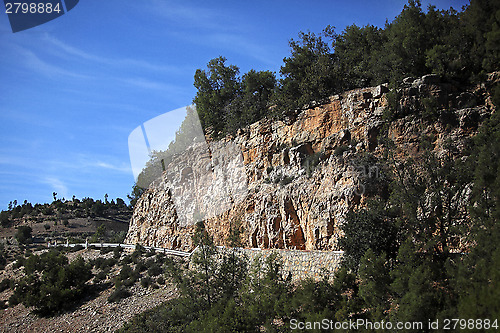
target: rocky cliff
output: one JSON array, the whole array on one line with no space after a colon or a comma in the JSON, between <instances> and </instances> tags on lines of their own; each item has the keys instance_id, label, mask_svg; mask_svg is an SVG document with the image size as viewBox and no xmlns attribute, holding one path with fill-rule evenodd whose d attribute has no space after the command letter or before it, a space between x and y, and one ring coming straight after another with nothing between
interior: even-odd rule
<instances>
[{"instance_id":1,"label":"rocky cliff","mask_svg":"<svg viewBox=\"0 0 500 333\"><path fill-rule=\"evenodd\" d=\"M230 147L241 152L219 164L226 173L221 179L243 179L246 188L238 190L238 200L231 196L222 196L231 200L211 200L207 193L231 192L234 188L230 185L212 183L209 187L201 187L204 193L197 193L196 187L171 186L172 179L195 178L194 183L202 181L207 175L198 170L210 170L209 157L196 154L196 146L189 152L179 155L177 159L192 160L194 167L167 169L163 176L149 187L137 203L131 220L126 242L188 250L193 248L191 239L195 224L186 222L183 216L195 216L197 207L212 212L205 220L206 227L218 245L227 245L229 237L236 230L243 247L337 250L340 228L349 209L363 204L370 195L387 195L387 173L380 162L387 150L387 138L395 144L393 151L398 158L418 153L420 139L424 135L431 139L434 149L438 154L444 152L445 142L452 142L458 154L462 152L482 121L494 110L489 91L494 82L499 82L500 73L492 73L486 83L465 89L451 83L443 83L434 75L405 79L402 88L390 92L386 85L353 90L332 97L328 100L305 109L293 120L287 122L263 120L239 131L234 137L211 143L210 148L213 160L216 153ZM184 212L180 213L175 202L180 187L184 197ZM217 173L213 161L211 171ZM218 161L223 161L222 153Z\"/></svg>"}]
</instances>

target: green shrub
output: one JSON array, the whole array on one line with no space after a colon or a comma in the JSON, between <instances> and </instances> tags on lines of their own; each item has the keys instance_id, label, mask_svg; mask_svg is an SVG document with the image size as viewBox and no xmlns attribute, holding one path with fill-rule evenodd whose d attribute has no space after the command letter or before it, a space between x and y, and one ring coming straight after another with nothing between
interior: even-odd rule
<instances>
[{"instance_id":1,"label":"green shrub","mask_svg":"<svg viewBox=\"0 0 500 333\"><path fill-rule=\"evenodd\" d=\"M121 247L115 247L113 250L113 256L115 259L119 259L121 256L122 251L123 253L123 248Z\"/></svg>"},{"instance_id":2,"label":"green shrub","mask_svg":"<svg viewBox=\"0 0 500 333\"><path fill-rule=\"evenodd\" d=\"M128 297L132 295L125 287L121 286L117 288L116 288L114 292L107 298L108 302L118 303L119 302L123 299Z\"/></svg>"},{"instance_id":3,"label":"green shrub","mask_svg":"<svg viewBox=\"0 0 500 333\"><path fill-rule=\"evenodd\" d=\"M106 254L113 251L114 250L110 247L101 247L100 249L100 253L102 254Z\"/></svg>"},{"instance_id":4,"label":"green shrub","mask_svg":"<svg viewBox=\"0 0 500 333\"><path fill-rule=\"evenodd\" d=\"M4 268L7 263L7 255L4 248L3 249L3 245L0 249L0 270Z\"/></svg>"},{"instance_id":5,"label":"green shrub","mask_svg":"<svg viewBox=\"0 0 500 333\"><path fill-rule=\"evenodd\" d=\"M93 264L95 268L103 270L109 268L113 267L117 262L117 260L113 258L109 258L105 259L105 258L100 257L95 259L91 262Z\"/></svg>"},{"instance_id":6,"label":"green shrub","mask_svg":"<svg viewBox=\"0 0 500 333\"><path fill-rule=\"evenodd\" d=\"M133 262L132 256L130 255L126 255L125 257L121 259L121 263L122 265L129 264Z\"/></svg>"},{"instance_id":7,"label":"green shrub","mask_svg":"<svg viewBox=\"0 0 500 333\"><path fill-rule=\"evenodd\" d=\"M154 277L159 275L162 274L163 271L161 267L157 263L153 263L148 269L147 272L149 276Z\"/></svg>"},{"instance_id":8,"label":"green shrub","mask_svg":"<svg viewBox=\"0 0 500 333\"><path fill-rule=\"evenodd\" d=\"M284 186L292 182L293 180L293 178L288 176L285 176L279 181L280 185Z\"/></svg>"},{"instance_id":9,"label":"green shrub","mask_svg":"<svg viewBox=\"0 0 500 333\"><path fill-rule=\"evenodd\" d=\"M16 240L21 244L26 244L30 242L32 237L32 228L28 226L19 226L15 235Z\"/></svg>"},{"instance_id":10,"label":"green shrub","mask_svg":"<svg viewBox=\"0 0 500 333\"><path fill-rule=\"evenodd\" d=\"M146 288L152 285L153 281L151 277L147 276L147 277L142 278L140 282L141 286L145 288Z\"/></svg>"},{"instance_id":11,"label":"green shrub","mask_svg":"<svg viewBox=\"0 0 500 333\"><path fill-rule=\"evenodd\" d=\"M432 121L436 121L437 120L439 116L439 112L438 108L439 106L438 102L436 98L431 96L432 97L423 98L421 99L422 107L422 117L426 120Z\"/></svg>"},{"instance_id":12,"label":"green shrub","mask_svg":"<svg viewBox=\"0 0 500 333\"><path fill-rule=\"evenodd\" d=\"M137 257L140 256L146 252L146 249L140 244L136 244L134 252L133 251L132 255Z\"/></svg>"},{"instance_id":13,"label":"green shrub","mask_svg":"<svg viewBox=\"0 0 500 333\"><path fill-rule=\"evenodd\" d=\"M95 275L94 279L94 283L100 283L102 281L106 280L107 276L107 272L105 271L101 271Z\"/></svg>"},{"instance_id":14,"label":"green shrub","mask_svg":"<svg viewBox=\"0 0 500 333\"><path fill-rule=\"evenodd\" d=\"M151 249L147 251L145 255L147 256L145 257L151 257L155 255L156 253L156 252L152 247Z\"/></svg>"},{"instance_id":15,"label":"green shrub","mask_svg":"<svg viewBox=\"0 0 500 333\"><path fill-rule=\"evenodd\" d=\"M39 256L33 255L26 259L24 264L25 276L17 282L14 292L14 299L27 307L34 307L34 312L41 315L53 315L62 311L70 308L77 302L81 300L88 290L87 281L92 277L91 266L80 257L71 263L69 263L67 257L58 251L52 250Z\"/></svg>"},{"instance_id":16,"label":"green shrub","mask_svg":"<svg viewBox=\"0 0 500 333\"><path fill-rule=\"evenodd\" d=\"M139 279L140 278L140 274L134 271L130 277L123 281L123 285L126 286L131 286L135 284Z\"/></svg>"},{"instance_id":17,"label":"green shrub","mask_svg":"<svg viewBox=\"0 0 500 333\"><path fill-rule=\"evenodd\" d=\"M387 107L384 109L382 117L385 120L389 121L396 120L399 116L401 112L401 107L400 102L402 95L401 97L401 92L396 89L392 89L386 94L387 100Z\"/></svg>"},{"instance_id":18,"label":"green shrub","mask_svg":"<svg viewBox=\"0 0 500 333\"><path fill-rule=\"evenodd\" d=\"M115 243L122 244L124 241L126 237L127 232L125 231L121 231L119 232L113 233L113 234L110 240L111 243Z\"/></svg>"},{"instance_id":19,"label":"green shrub","mask_svg":"<svg viewBox=\"0 0 500 333\"><path fill-rule=\"evenodd\" d=\"M141 260L142 255L146 253L146 251L143 246L142 246L138 244L137 243L136 248L131 255L132 261L135 263L139 263Z\"/></svg>"},{"instance_id":20,"label":"green shrub","mask_svg":"<svg viewBox=\"0 0 500 333\"><path fill-rule=\"evenodd\" d=\"M161 266L164 263L166 258L167 258L165 254L160 252L156 254L156 263L160 264Z\"/></svg>"},{"instance_id":21,"label":"green shrub","mask_svg":"<svg viewBox=\"0 0 500 333\"><path fill-rule=\"evenodd\" d=\"M10 222L10 213L7 211L1 211L0 214L0 224L3 226L1 227L5 227L9 226Z\"/></svg>"},{"instance_id":22,"label":"green shrub","mask_svg":"<svg viewBox=\"0 0 500 333\"><path fill-rule=\"evenodd\" d=\"M16 269L21 267L24 266L25 260L25 258L19 255L17 255L14 260L13 268Z\"/></svg>"},{"instance_id":23,"label":"green shrub","mask_svg":"<svg viewBox=\"0 0 500 333\"><path fill-rule=\"evenodd\" d=\"M131 276L133 272L132 268L128 264L124 264L117 278L118 278L119 281L123 281L130 277Z\"/></svg>"},{"instance_id":24,"label":"green shrub","mask_svg":"<svg viewBox=\"0 0 500 333\"><path fill-rule=\"evenodd\" d=\"M320 152L315 153L306 157L306 158L302 163L302 167L306 170L306 174L309 179L312 175L312 174L323 158L324 156L324 152L320 151Z\"/></svg>"},{"instance_id":25,"label":"green shrub","mask_svg":"<svg viewBox=\"0 0 500 333\"><path fill-rule=\"evenodd\" d=\"M123 265L121 270L118 276L116 277L115 282L115 286L117 287L123 284L125 286L130 286L134 284L140 277L140 275L139 271L135 270L133 270L129 264L124 264L126 265Z\"/></svg>"},{"instance_id":26,"label":"green shrub","mask_svg":"<svg viewBox=\"0 0 500 333\"><path fill-rule=\"evenodd\" d=\"M156 279L156 282L160 285L164 285L166 281L165 282L165 278L161 275Z\"/></svg>"},{"instance_id":27,"label":"green shrub","mask_svg":"<svg viewBox=\"0 0 500 333\"><path fill-rule=\"evenodd\" d=\"M13 281L7 277L0 282L0 292L2 292L6 290L7 289L11 288L13 284Z\"/></svg>"},{"instance_id":28,"label":"green shrub","mask_svg":"<svg viewBox=\"0 0 500 333\"><path fill-rule=\"evenodd\" d=\"M54 214L54 210L49 206L47 206L48 207L44 207L42 210L42 213L45 215L52 215Z\"/></svg>"},{"instance_id":29,"label":"green shrub","mask_svg":"<svg viewBox=\"0 0 500 333\"><path fill-rule=\"evenodd\" d=\"M139 272L143 272L143 271L147 270L148 267L147 267L146 263L140 260L136 263L135 271Z\"/></svg>"}]
</instances>

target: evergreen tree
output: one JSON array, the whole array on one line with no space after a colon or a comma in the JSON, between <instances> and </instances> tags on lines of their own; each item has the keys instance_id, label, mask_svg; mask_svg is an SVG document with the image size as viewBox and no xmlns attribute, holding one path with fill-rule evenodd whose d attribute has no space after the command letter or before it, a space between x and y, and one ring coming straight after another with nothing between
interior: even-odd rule
<instances>
[{"instance_id":1,"label":"evergreen tree","mask_svg":"<svg viewBox=\"0 0 500 333\"><path fill-rule=\"evenodd\" d=\"M414 158L410 158L399 164L394 163L394 173L390 201L391 205L398 215L398 227L401 239L411 237L420 250L437 260L443 263L449 258L451 247L457 246L461 236L465 231L467 220L467 207L464 203L467 199L467 193L466 189L471 180L470 172L462 162L453 158L453 146L448 146L445 154L439 158L432 152L424 137L421 146L422 153Z\"/></svg>"},{"instance_id":2,"label":"evergreen tree","mask_svg":"<svg viewBox=\"0 0 500 333\"><path fill-rule=\"evenodd\" d=\"M20 302L27 307L34 307L37 314L44 315L53 315L59 312L70 308L83 297L87 291L88 287L86 283L92 276L91 267L81 257L69 264L66 256L56 251L49 251L39 256L35 255L30 256L24 263L24 270L25 276L18 281L11 299L14 303Z\"/></svg>"},{"instance_id":3,"label":"evergreen tree","mask_svg":"<svg viewBox=\"0 0 500 333\"><path fill-rule=\"evenodd\" d=\"M216 301L215 289L216 279L216 249L213 243L213 238L208 233L205 228L203 221L201 221L196 224L196 230L193 236L193 243L198 247L192 257L192 261L196 268L196 271L193 282L197 285L194 286L201 296L205 304L205 308L210 308Z\"/></svg>"},{"instance_id":4,"label":"evergreen tree","mask_svg":"<svg viewBox=\"0 0 500 333\"><path fill-rule=\"evenodd\" d=\"M380 73L376 73L378 58L382 56L382 46L385 42L385 37L382 30L371 25L366 26L361 28L356 25L352 25L345 28L343 32L334 39L335 58L337 59L339 70L345 75L339 76L341 90L345 90L373 85L375 83L384 82L385 77L380 77Z\"/></svg>"},{"instance_id":5,"label":"evergreen tree","mask_svg":"<svg viewBox=\"0 0 500 333\"><path fill-rule=\"evenodd\" d=\"M276 84L276 79L274 73L267 71L259 71L251 70L242 76L241 91L231 102L226 109L226 132L233 133L239 128L243 127L259 120L269 115L270 101L273 95Z\"/></svg>"},{"instance_id":6,"label":"evergreen tree","mask_svg":"<svg viewBox=\"0 0 500 333\"><path fill-rule=\"evenodd\" d=\"M476 147L472 162L475 167L473 194L473 200L470 210L474 222L468 241L473 247L468 255L464 258L459 267L456 288L460 298L458 306L458 315L470 318L498 318L500 314L500 277L498 266L500 259L500 133L500 117L497 111L483 126L475 139Z\"/></svg>"},{"instance_id":7,"label":"evergreen tree","mask_svg":"<svg viewBox=\"0 0 500 333\"><path fill-rule=\"evenodd\" d=\"M145 191L145 189L137 185L139 184L135 183L132 189L132 193L127 195L128 200L129 198L130 205L132 208L135 207L136 204L139 199Z\"/></svg>"},{"instance_id":8,"label":"evergreen tree","mask_svg":"<svg viewBox=\"0 0 500 333\"><path fill-rule=\"evenodd\" d=\"M414 322L418 321L426 323L429 320L433 320L442 309L441 291L437 288L437 284L436 275L433 271L433 264L418 253L418 249L413 243L412 239L407 239L400 247L395 268L391 272L391 277L393 280L391 287L397 311L389 316L392 320L404 322Z\"/></svg>"},{"instance_id":9,"label":"evergreen tree","mask_svg":"<svg viewBox=\"0 0 500 333\"><path fill-rule=\"evenodd\" d=\"M397 251L397 230L391 218L386 217L386 210L383 202L374 200L368 203L366 208L355 211L350 211L346 217L346 222L342 225L343 235L339 242L340 247L344 250L344 264L350 269L357 272L361 258L369 248L377 255L388 254L389 258L394 258Z\"/></svg>"},{"instance_id":10,"label":"evergreen tree","mask_svg":"<svg viewBox=\"0 0 500 333\"><path fill-rule=\"evenodd\" d=\"M387 42L384 46L386 54L384 58L387 62L387 67L390 68L389 77L385 78L393 82L400 82L404 77L411 76L417 77L427 73L425 62L425 53L429 46L432 39L429 32L427 32L425 24L425 14L422 10L420 0L409 0L408 4L404 6L403 10L391 23L386 26L385 31L387 38Z\"/></svg>"},{"instance_id":11,"label":"evergreen tree","mask_svg":"<svg viewBox=\"0 0 500 333\"><path fill-rule=\"evenodd\" d=\"M298 41L292 39L289 43L291 50L291 56L284 59L284 64L279 71L283 77L280 81L280 87L277 93L276 99L279 109L283 115L293 115L296 110L301 108L312 101L319 101L331 95L338 90L335 79L335 67L334 58L329 46L322 37L312 33L306 33L300 32ZM324 35L334 36L334 34L331 30Z\"/></svg>"},{"instance_id":12,"label":"evergreen tree","mask_svg":"<svg viewBox=\"0 0 500 333\"><path fill-rule=\"evenodd\" d=\"M489 71L494 70L498 70L499 59L498 58L498 53L493 52L498 46L490 45L498 40L497 28L498 24L497 13L500 8L500 2L496 0L492 1L486 0L472 0L463 13L461 19L463 26L465 37L464 42L468 42L468 49L464 56L467 57L469 68L471 75L476 77L485 69ZM488 38L491 41L487 42Z\"/></svg>"},{"instance_id":13,"label":"evergreen tree","mask_svg":"<svg viewBox=\"0 0 500 333\"><path fill-rule=\"evenodd\" d=\"M199 117L203 128L206 129L211 128L216 139L223 134L225 123L225 109L238 94L241 88L238 76L239 72L239 67L232 65L226 66L226 58L222 57L218 57L209 61L206 70L197 69L194 78L194 85L198 91L193 101L196 106Z\"/></svg>"},{"instance_id":14,"label":"evergreen tree","mask_svg":"<svg viewBox=\"0 0 500 333\"><path fill-rule=\"evenodd\" d=\"M20 243L18 244L25 244L31 241L32 235L32 228L29 226L19 226L15 235L16 240Z\"/></svg>"},{"instance_id":15,"label":"evergreen tree","mask_svg":"<svg viewBox=\"0 0 500 333\"><path fill-rule=\"evenodd\" d=\"M274 253L264 260L257 258L252 264L250 271L249 281L247 281L245 287L242 291L241 300L241 305L246 308L249 322L253 324L255 330L261 325L268 330L276 330L275 319L280 318L284 320L288 319L291 288L291 275L285 276L282 269L283 265L280 257Z\"/></svg>"},{"instance_id":16,"label":"evergreen tree","mask_svg":"<svg viewBox=\"0 0 500 333\"><path fill-rule=\"evenodd\" d=\"M426 63L425 64L428 69L434 73L446 79L457 79L466 81L469 74L464 69L467 60L464 56L468 51L467 46L468 40L460 23L460 17L456 11L451 9L446 11L443 10L439 11L433 6L429 6L425 21L425 25L427 30L432 37L432 43L425 52Z\"/></svg>"},{"instance_id":17,"label":"evergreen tree","mask_svg":"<svg viewBox=\"0 0 500 333\"><path fill-rule=\"evenodd\" d=\"M363 299L369 310L370 314L370 320L379 321L385 318L386 314L384 313L390 308L390 291L389 287L391 283L391 279L389 273L389 265L385 253L377 255L369 248L361 259L359 271L359 277L361 281L359 287L359 296Z\"/></svg>"}]
</instances>

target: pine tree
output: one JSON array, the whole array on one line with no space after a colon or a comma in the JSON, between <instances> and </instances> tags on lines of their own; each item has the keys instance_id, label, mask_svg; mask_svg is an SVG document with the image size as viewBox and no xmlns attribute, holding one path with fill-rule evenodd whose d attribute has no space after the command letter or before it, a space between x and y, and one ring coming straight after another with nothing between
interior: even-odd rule
<instances>
[{"instance_id":1,"label":"pine tree","mask_svg":"<svg viewBox=\"0 0 500 333\"><path fill-rule=\"evenodd\" d=\"M391 281L387 259L385 253L377 255L370 249L368 249L360 262L359 275L360 281L359 294L367 306L370 313L370 319L375 321L383 319L385 316L385 312L390 308L390 290L389 288Z\"/></svg>"},{"instance_id":2,"label":"pine tree","mask_svg":"<svg viewBox=\"0 0 500 333\"><path fill-rule=\"evenodd\" d=\"M193 101L196 107L202 126L205 130L211 127L214 137L217 138L224 134L225 109L238 94L241 88L238 76L239 72L239 67L232 65L226 66L226 58L222 57L218 57L209 61L206 70L197 69L194 78L194 85L198 91Z\"/></svg>"},{"instance_id":3,"label":"pine tree","mask_svg":"<svg viewBox=\"0 0 500 333\"><path fill-rule=\"evenodd\" d=\"M196 224L195 234L193 236L193 243L198 247L192 257L192 261L195 267L196 271L194 275L195 286L205 302L205 306L208 310L215 302L216 265L216 249L213 242L213 238L208 233L205 228L203 221L201 221Z\"/></svg>"}]
</instances>

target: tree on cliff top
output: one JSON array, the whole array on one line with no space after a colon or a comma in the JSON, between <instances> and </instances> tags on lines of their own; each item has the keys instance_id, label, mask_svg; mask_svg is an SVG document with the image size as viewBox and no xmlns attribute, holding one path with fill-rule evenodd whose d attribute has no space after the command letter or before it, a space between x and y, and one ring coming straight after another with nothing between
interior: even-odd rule
<instances>
[{"instance_id":1,"label":"tree on cliff top","mask_svg":"<svg viewBox=\"0 0 500 333\"><path fill-rule=\"evenodd\" d=\"M336 69L334 61L334 56L328 44L323 38L334 38L335 35L332 28L324 30L323 35L317 35L311 32L307 33L301 32L298 40L290 40L289 45L291 49L291 55L283 60L284 64L279 71L283 77L280 81L280 85L276 95L276 102L279 110L281 110L282 115L288 115L293 114L295 110L301 108L312 101L320 101L338 91L336 76Z\"/></svg>"},{"instance_id":2,"label":"tree on cliff top","mask_svg":"<svg viewBox=\"0 0 500 333\"><path fill-rule=\"evenodd\" d=\"M204 129L211 127L214 137L219 137L224 129L224 113L225 109L236 96L241 89L238 77L239 71L239 67L232 65L226 66L226 58L222 57L218 57L209 61L206 70L197 69L194 78L194 85L198 90L196 95L193 100L196 106L201 123Z\"/></svg>"},{"instance_id":3,"label":"tree on cliff top","mask_svg":"<svg viewBox=\"0 0 500 333\"><path fill-rule=\"evenodd\" d=\"M218 138L229 133L234 133L237 129L259 120L268 115L269 102L274 92L276 80L274 73L267 71L259 71L251 70L240 78L238 66L226 65L226 58L219 57L208 61L207 70L198 69L195 74L194 84L198 91L193 101L196 107L203 129L211 129L213 138Z\"/></svg>"},{"instance_id":4,"label":"tree on cliff top","mask_svg":"<svg viewBox=\"0 0 500 333\"><path fill-rule=\"evenodd\" d=\"M418 77L432 73L438 74L449 80L468 82L476 80L486 71L500 70L500 5L499 1L474 0L460 12L453 10L438 10L431 4L424 12L420 0L409 0L399 15L382 29L369 25L362 27L350 25L340 34L335 33L331 26L327 26L321 34L299 32L299 39L289 41L290 56L284 58L280 71L281 77L276 88L271 73L257 72L265 87L264 95L260 90L246 89L252 85L238 78L239 68L233 65L227 66L223 57L212 59L205 70L197 69L195 76L195 86L198 90L195 100L204 130L211 127L216 138L266 116L270 100L274 106L274 115L281 118L295 115L298 110L314 101L318 102L336 93L373 84L390 83L398 86L404 77ZM251 71L246 76L255 76L255 72Z\"/></svg>"},{"instance_id":5,"label":"tree on cliff top","mask_svg":"<svg viewBox=\"0 0 500 333\"><path fill-rule=\"evenodd\" d=\"M238 95L231 101L226 109L225 115L226 119L225 130L226 133L235 133L237 129L246 126L263 118L269 115L269 103L273 95L276 84L276 79L274 73L267 71L259 71L251 70L243 75L241 82L241 89Z\"/></svg>"}]
</instances>

